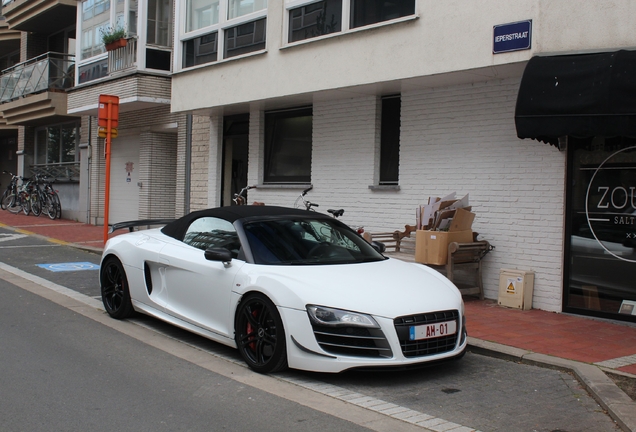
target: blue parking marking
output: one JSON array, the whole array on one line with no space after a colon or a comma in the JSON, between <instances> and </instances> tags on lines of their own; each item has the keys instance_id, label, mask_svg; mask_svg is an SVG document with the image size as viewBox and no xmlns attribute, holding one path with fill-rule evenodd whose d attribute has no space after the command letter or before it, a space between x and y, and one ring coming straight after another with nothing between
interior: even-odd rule
<instances>
[{"instance_id":1,"label":"blue parking marking","mask_svg":"<svg viewBox=\"0 0 636 432\"><path fill-rule=\"evenodd\" d=\"M37 266L53 272L75 271L94 270L98 270L100 265L87 262L75 262L73 263L65 263L43 264L37 264Z\"/></svg>"}]
</instances>

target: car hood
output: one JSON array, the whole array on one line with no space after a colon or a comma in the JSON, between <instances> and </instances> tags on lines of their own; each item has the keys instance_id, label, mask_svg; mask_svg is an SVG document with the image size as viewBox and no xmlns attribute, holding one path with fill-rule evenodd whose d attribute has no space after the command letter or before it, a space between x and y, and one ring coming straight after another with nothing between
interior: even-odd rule
<instances>
[{"instance_id":1,"label":"car hood","mask_svg":"<svg viewBox=\"0 0 636 432\"><path fill-rule=\"evenodd\" d=\"M250 276L250 285L257 285L267 292L279 306L304 309L307 304L314 304L392 318L403 315L414 314L438 310L461 309L462 298L460 292L451 282L438 272L423 265L404 262L396 259L389 259L378 262L354 264L303 266L272 266L248 265L245 269Z\"/></svg>"}]
</instances>

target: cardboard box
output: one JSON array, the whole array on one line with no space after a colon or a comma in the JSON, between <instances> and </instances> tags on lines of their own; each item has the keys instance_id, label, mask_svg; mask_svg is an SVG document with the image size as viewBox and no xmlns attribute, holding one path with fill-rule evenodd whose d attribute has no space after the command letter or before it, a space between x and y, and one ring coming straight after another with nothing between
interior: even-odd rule
<instances>
[{"instance_id":1,"label":"cardboard box","mask_svg":"<svg viewBox=\"0 0 636 432\"><path fill-rule=\"evenodd\" d=\"M416 230L416 242L415 261L419 263L435 265L446 265L448 256L448 245L453 242L464 243L468 243L473 241L473 235L472 230L454 231L440 231Z\"/></svg>"}]
</instances>

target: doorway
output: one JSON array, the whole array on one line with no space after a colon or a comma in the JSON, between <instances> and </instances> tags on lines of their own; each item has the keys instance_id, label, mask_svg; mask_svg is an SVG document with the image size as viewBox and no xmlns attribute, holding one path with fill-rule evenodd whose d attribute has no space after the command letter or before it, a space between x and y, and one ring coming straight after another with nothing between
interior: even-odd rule
<instances>
[{"instance_id":1,"label":"doorway","mask_svg":"<svg viewBox=\"0 0 636 432\"><path fill-rule=\"evenodd\" d=\"M247 185L248 165L249 122L249 114L241 114L224 117L223 140L222 190L221 202L221 206L227 206L234 205L232 198L242 190Z\"/></svg>"}]
</instances>

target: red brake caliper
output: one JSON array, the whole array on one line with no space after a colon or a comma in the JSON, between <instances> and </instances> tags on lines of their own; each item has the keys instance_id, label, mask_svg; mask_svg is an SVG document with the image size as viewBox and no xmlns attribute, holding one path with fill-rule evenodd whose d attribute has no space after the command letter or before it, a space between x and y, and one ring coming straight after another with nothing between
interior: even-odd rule
<instances>
[{"instance_id":1,"label":"red brake caliper","mask_svg":"<svg viewBox=\"0 0 636 432\"><path fill-rule=\"evenodd\" d=\"M254 330L254 328L248 320L246 330L247 335L250 335ZM256 338L257 337L253 336L250 338L254 341L250 343L249 342L249 346L254 352L256 348ZM251 313L254 318L256 318L258 313L257 314L257 310L253 310Z\"/></svg>"}]
</instances>

